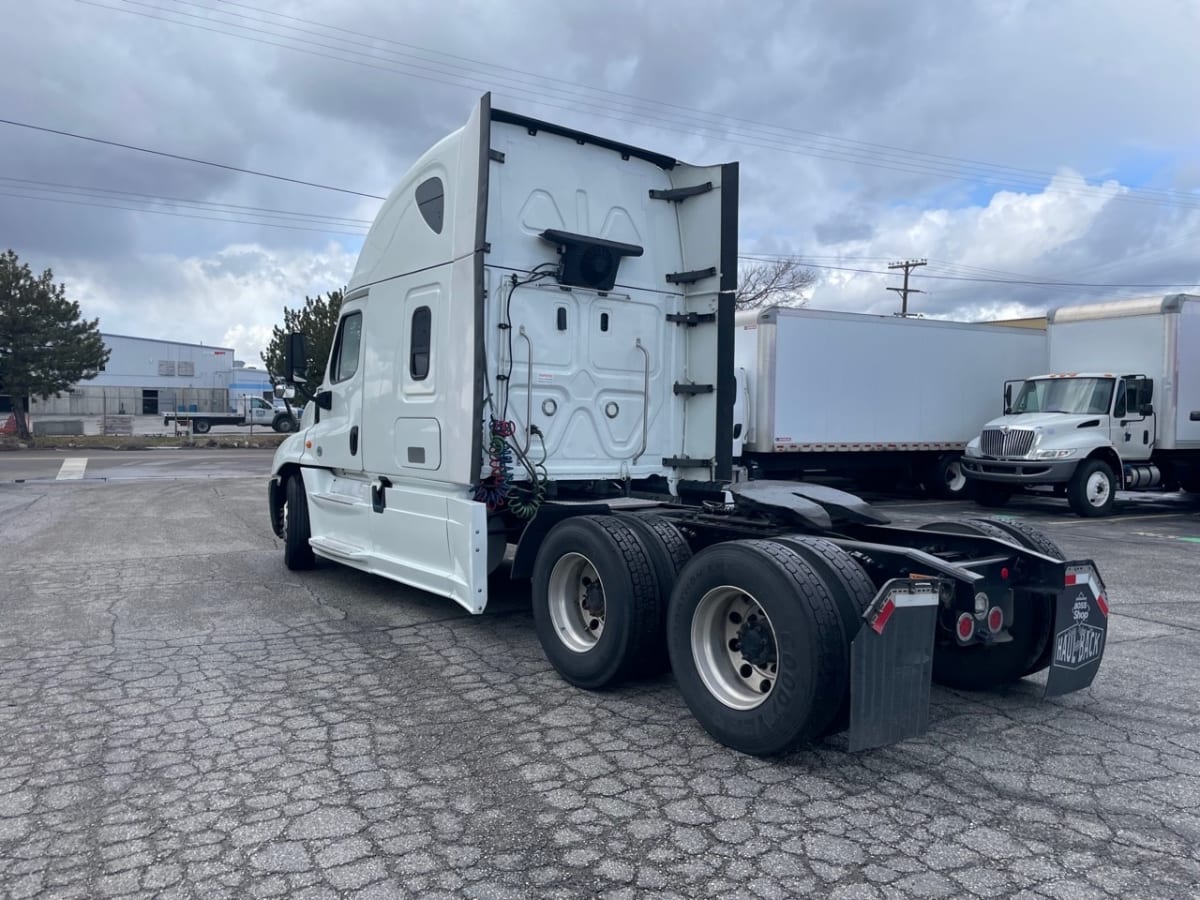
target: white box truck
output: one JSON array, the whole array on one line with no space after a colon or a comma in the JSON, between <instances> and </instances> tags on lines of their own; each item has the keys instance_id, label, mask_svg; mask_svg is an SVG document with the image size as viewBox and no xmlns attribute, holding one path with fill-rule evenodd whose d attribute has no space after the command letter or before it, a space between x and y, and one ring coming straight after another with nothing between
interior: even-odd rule
<instances>
[{"instance_id":1,"label":"white box truck","mask_svg":"<svg viewBox=\"0 0 1200 900\"><path fill-rule=\"evenodd\" d=\"M1005 387L1006 415L988 422L968 446L963 465L982 506L1003 506L1016 491L1035 486L1052 486L1080 516L1103 516L1112 513L1117 490L1200 491L1200 296L1179 294L1164 297L1107 302L1058 308L1048 314L1049 372Z\"/></svg>"},{"instance_id":2,"label":"white box truck","mask_svg":"<svg viewBox=\"0 0 1200 900\"><path fill-rule=\"evenodd\" d=\"M732 481L738 168L735 163L706 167L491 107L486 95L467 123L421 156L384 203L365 241L345 298L323 382L309 386L300 430L280 444L267 493L271 519L289 569L306 569L320 557L449 597L475 614L487 607L488 577L514 546L511 575L530 580L534 628L549 661L569 684L593 690L669 666L690 709L714 738L749 754L772 754L832 731L848 729L852 748L877 746L920 733L927 725L931 679L982 689L1046 668L1049 694L1090 685L1103 651L1108 601L1093 562L1068 562L1046 538L1015 523L940 521L923 528L896 526L851 494L818 485ZM290 336L284 369L294 383L304 338Z\"/></svg>"},{"instance_id":3,"label":"white box truck","mask_svg":"<svg viewBox=\"0 0 1200 900\"><path fill-rule=\"evenodd\" d=\"M968 488L959 463L966 445L988 419L1000 410L1000 384L1046 367L1048 355L1045 330L979 323L965 323L798 308L772 308L739 315L735 354L740 391L734 451L755 474L770 478L804 478L818 473L853 477L868 487L890 487L900 480L920 484L937 497L959 498Z\"/></svg>"}]
</instances>

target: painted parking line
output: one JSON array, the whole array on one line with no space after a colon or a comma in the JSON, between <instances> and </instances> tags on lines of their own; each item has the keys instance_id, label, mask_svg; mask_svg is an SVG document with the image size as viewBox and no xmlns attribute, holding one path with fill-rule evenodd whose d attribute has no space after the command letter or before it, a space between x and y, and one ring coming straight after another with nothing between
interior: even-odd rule
<instances>
[{"instance_id":1,"label":"painted parking line","mask_svg":"<svg viewBox=\"0 0 1200 900\"><path fill-rule=\"evenodd\" d=\"M1137 536L1155 538L1163 540L1170 540L1191 543L1200 543L1200 536L1165 534L1153 532L1133 531L1132 535Z\"/></svg>"},{"instance_id":2,"label":"painted parking line","mask_svg":"<svg viewBox=\"0 0 1200 900\"><path fill-rule=\"evenodd\" d=\"M78 480L83 478L88 462L88 458L84 457L72 457L64 460L56 477L56 480Z\"/></svg>"}]
</instances>

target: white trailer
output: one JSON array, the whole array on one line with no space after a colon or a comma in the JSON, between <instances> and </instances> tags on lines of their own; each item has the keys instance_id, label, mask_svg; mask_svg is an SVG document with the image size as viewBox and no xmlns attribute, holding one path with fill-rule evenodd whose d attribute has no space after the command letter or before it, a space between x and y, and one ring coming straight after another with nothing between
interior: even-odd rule
<instances>
[{"instance_id":1,"label":"white trailer","mask_svg":"<svg viewBox=\"0 0 1200 900\"><path fill-rule=\"evenodd\" d=\"M1068 563L1047 539L1013 523L941 522L924 529L894 526L853 495L815 485L732 481L738 169L736 163L705 167L490 107L486 96L466 124L421 156L381 207L347 289L323 383L309 386L300 432L283 441L275 457L267 499L288 568L307 569L320 557L449 597L476 614L488 603L488 576L513 545L512 577L530 580L534 626L547 658L569 684L596 690L670 665L687 704L714 738L747 753L768 754L843 728L856 749L903 739L927 727L930 677L969 687L989 687L1048 667L1047 690L1055 694L1087 686L1099 668L1106 618L1102 586L1091 562ZM1066 658L1055 635L1081 626L1100 636ZM302 335L291 335L284 358L290 381L304 355Z\"/></svg>"},{"instance_id":2,"label":"white trailer","mask_svg":"<svg viewBox=\"0 0 1200 900\"><path fill-rule=\"evenodd\" d=\"M802 478L817 473L851 476L872 487L894 485L899 478L920 484L937 497L961 497L968 486L959 466L964 447L1001 405L1000 384L1046 366L1048 353L1045 330L978 323L965 323L798 308L773 308L739 315L735 356L742 393L736 418L744 427L739 436L735 423L735 451L752 471L765 477Z\"/></svg>"},{"instance_id":3,"label":"white trailer","mask_svg":"<svg viewBox=\"0 0 1200 900\"><path fill-rule=\"evenodd\" d=\"M1159 298L1137 299L1057 308L1048 314L1049 374L1030 377L1019 385L1006 387L1006 415L988 422L969 446L963 469L976 486L977 500L984 506L998 507L1023 488L1048 485L1068 498L1071 508L1081 516L1102 516L1113 512L1116 490L1200 491L1200 296L1177 294Z\"/></svg>"}]
</instances>

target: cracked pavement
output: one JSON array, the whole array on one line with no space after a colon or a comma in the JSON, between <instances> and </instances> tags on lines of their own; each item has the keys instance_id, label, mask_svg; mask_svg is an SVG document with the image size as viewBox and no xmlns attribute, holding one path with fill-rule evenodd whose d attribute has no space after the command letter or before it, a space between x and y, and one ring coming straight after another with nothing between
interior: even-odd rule
<instances>
[{"instance_id":1,"label":"cracked pavement","mask_svg":"<svg viewBox=\"0 0 1200 900\"><path fill-rule=\"evenodd\" d=\"M1200 567L1200 514L1172 509L1098 523L1078 520L1049 505L1019 504L1009 511L1042 526L1069 554L1098 560L1114 608L1106 660L1092 690L1042 703L1036 677L1000 693L971 694L935 688L928 735L881 751L850 755L838 737L778 760L756 760L719 747L700 731L667 676L601 694L574 690L554 675L534 638L526 586L495 581L488 613L473 618L446 601L329 563L310 573L289 573L268 523L263 478L0 486L0 897L621 897L866 898L919 897L1200 897L1200 623L1192 613ZM917 521L977 513L972 507L909 502L892 509Z\"/></svg>"}]
</instances>

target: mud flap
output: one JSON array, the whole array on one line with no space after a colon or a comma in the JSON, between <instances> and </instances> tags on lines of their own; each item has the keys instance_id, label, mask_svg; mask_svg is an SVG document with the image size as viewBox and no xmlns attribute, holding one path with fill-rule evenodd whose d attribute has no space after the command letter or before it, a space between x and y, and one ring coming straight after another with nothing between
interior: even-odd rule
<instances>
[{"instance_id":1,"label":"mud flap","mask_svg":"<svg viewBox=\"0 0 1200 900\"><path fill-rule=\"evenodd\" d=\"M281 539L285 538L285 520L284 515L285 499L285 491L282 479L278 476L273 476L268 482L268 501L273 532Z\"/></svg>"},{"instance_id":2,"label":"mud flap","mask_svg":"<svg viewBox=\"0 0 1200 900\"><path fill-rule=\"evenodd\" d=\"M883 746L924 734L928 725L934 642L940 581L895 579L884 585L863 616L865 623L851 644L851 659L849 749L855 751Z\"/></svg>"},{"instance_id":3,"label":"mud flap","mask_svg":"<svg viewBox=\"0 0 1200 900\"><path fill-rule=\"evenodd\" d=\"M1048 698L1087 688L1092 682L1098 670L1105 647L1109 609L1104 585L1093 563L1083 561L1066 563L1065 568L1064 587L1057 593L1049 670L1044 695Z\"/></svg>"}]
</instances>

